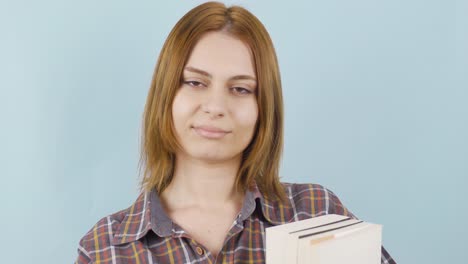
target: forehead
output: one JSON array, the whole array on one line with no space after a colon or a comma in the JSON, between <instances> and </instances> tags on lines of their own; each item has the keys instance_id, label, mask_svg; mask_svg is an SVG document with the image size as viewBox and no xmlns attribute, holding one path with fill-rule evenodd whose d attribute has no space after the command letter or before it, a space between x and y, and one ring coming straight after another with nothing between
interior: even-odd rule
<instances>
[{"instance_id":1,"label":"forehead","mask_svg":"<svg viewBox=\"0 0 468 264\"><path fill-rule=\"evenodd\" d=\"M210 32L204 34L195 45L190 55L186 65L187 66L198 68L208 72L214 76L219 76L248 75L255 76L255 70L250 47L238 38L226 32Z\"/></svg>"}]
</instances>

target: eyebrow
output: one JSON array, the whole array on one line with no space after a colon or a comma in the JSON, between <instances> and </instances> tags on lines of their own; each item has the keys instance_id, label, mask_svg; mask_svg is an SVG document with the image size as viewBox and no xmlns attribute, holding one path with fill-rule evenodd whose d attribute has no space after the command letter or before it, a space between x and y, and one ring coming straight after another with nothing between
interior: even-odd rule
<instances>
[{"instance_id":1,"label":"eyebrow","mask_svg":"<svg viewBox=\"0 0 468 264\"><path fill-rule=\"evenodd\" d=\"M184 70L200 74L209 78L212 78L212 75L209 73L200 69L188 66L184 68ZM255 82L257 81L256 78L250 75L238 75L231 77L230 80L242 80L246 79L255 81Z\"/></svg>"}]
</instances>

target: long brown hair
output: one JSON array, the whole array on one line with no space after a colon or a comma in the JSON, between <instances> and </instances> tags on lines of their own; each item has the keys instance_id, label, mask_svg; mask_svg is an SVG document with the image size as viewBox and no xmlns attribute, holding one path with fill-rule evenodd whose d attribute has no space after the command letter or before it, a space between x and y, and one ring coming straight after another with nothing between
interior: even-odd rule
<instances>
[{"instance_id":1,"label":"long brown hair","mask_svg":"<svg viewBox=\"0 0 468 264\"><path fill-rule=\"evenodd\" d=\"M243 153L242 160L235 182L235 188L245 190L255 182L263 195L272 199L284 200L285 194L279 180L279 166L282 153L283 141L283 104L281 82L278 64L273 44L266 29L260 21L247 10L239 6L226 7L223 3L209 2L195 7L183 16L173 28L165 42L156 65L147 99L143 119L142 142L140 165L145 168L141 185L144 190L148 191L154 188L160 194L170 183L174 174L175 152L180 146L176 139L172 118L171 108L176 93L180 85L183 69L194 46L203 34L214 31L225 31L242 40L250 47L253 57L256 73L258 86L257 100L259 113L256 129L252 140Z\"/></svg>"}]
</instances>

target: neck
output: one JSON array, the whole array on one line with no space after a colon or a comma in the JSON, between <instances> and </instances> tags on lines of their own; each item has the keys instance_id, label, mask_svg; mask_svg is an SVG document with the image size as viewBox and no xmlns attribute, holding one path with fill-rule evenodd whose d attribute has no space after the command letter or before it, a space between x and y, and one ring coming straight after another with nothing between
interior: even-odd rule
<instances>
[{"instance_id":1,"label":"neck","mask_svg":"<svg viewBox=\"0 0 468 264\"><path fill-rule=\"evenodd\" d=\"M174 207L179 208L193 206L203 207L207 208L212 207L221 207L229 203L237 203L243 199L243 194L241 190L235 191L234 184L240 164L240 156L234 159L221 162L209 162L192 159L183 155L176 155L175 169L173 178L170 184L162 194L163 199L170 203Z\"/></svg>"}]
</instances>

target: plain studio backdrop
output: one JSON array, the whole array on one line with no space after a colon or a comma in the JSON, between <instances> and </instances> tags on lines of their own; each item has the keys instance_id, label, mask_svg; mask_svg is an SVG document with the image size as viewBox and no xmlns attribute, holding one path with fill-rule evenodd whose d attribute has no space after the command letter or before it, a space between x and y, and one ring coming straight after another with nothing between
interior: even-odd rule
<instances>
[{"instance_id":1,"label":"plain studio backdrop","mask_svg":"<svg viewBox=\"0 0 468 264\"><path fill-rule=\"evenodd\" d=\"M285 102L285 149L281 172L283 181L319 183L334 191L351 211L366 221L383 224L384 244L398 263L465 263L466 258L468 230L464 225L468 215L468 1L433 0L279 1L228 1L243 5L253 12L265 25L274 41L281 69ZM1 220L2 235L0 246L2 263L71 263L75 260L78 241L100 218L129 206L138 196L138 174L139 142L142 112L157 57L167 35L178 19L201 1L75 1L63 0L25 1L0 1L0 130Z\"/></svg>"}]
</instances>

